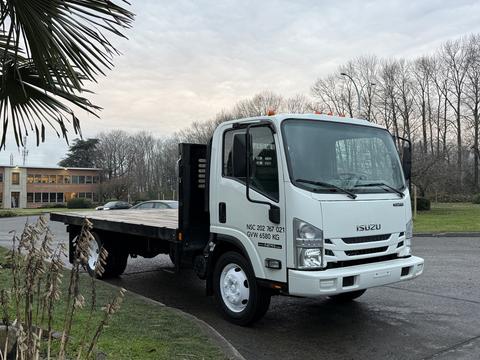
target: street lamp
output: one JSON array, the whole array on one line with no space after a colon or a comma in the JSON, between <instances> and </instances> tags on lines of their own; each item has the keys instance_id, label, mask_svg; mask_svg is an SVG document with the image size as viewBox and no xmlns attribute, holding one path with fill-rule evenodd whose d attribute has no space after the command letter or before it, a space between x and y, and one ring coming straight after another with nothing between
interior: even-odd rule
<instances>
[{"instance_id":1,"label":"street lamp","mask_svg":"<svg viewBox=\"0 0 480 360\"><path fill-rule=\"evenodd\" d=\"M360 93L355 81L354 81L353 77L352 77L348 74L344 72L340 73L341 76L345 76L351 80L355 88L357 94L358 102L358 112L360 115L361 107L361 98Z\"/></svg>"},{"instance_id":2,"label":"street lamp","mask_svg":"<svg viewBox=\"0 0 480 360\"><path fill-rule=\"evenodd\" d=\"M349 78L352 82L355 88L357 94L358 104L358 113L360 117L361 107L361 92L362 94L364 87L368 84L366 83L359 89L357 85L352 76L344 72L341 72L340 75ZM370 83L371 86L375 86L376 84L372 82L373 83Z\"/></svg>"}]
</instances>

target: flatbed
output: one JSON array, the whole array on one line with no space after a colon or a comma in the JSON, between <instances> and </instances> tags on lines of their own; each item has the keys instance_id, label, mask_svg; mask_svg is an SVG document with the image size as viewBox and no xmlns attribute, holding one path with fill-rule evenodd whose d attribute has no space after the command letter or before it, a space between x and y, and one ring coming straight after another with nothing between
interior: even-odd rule
<instances>
[{"instance_id":1,"label":"flatbed","mask_svg":"<svg viewBox=\"0 0 480 360\"><path fill-rule=\"evenodd\" d=\"M151 238L157 238L161 240L174 240L178 227L178 209L163 209L141 210L130 209L128 210L94 211L82 212L69 212L67 213L57 212L50 215L51 220L61 222L67 225L81 226L85 218L92 222L94 229L138 236L145 236Z\"/></svg>"}]
</instances>

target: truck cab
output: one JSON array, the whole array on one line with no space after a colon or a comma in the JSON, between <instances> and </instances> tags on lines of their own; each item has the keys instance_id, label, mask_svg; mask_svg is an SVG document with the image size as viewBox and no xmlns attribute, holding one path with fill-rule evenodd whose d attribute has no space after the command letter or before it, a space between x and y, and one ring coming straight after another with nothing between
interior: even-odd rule
<instances>
[{"instance_id":1,"label":"truck cab","mask_svg":"<svg viewBox=\"0 0 480 360\"><path fill-rule=\"evenodd\" d=\"M393 137L385 128L364 120L324 115L300 115L296 114L251 118L221 123L215 131L209 151L209 196L210 240L208 255L214 259L208 282L221 308L230 320L242 324L248 323L262 316L268 307L270 296L275 293L308 297L328 296L340 300L349 300L358 297L368 288L411 279L422 274L424 260L412 255L412 217L408 184ZM214 255L217 246L222 249Z\"/></svg>"}]
</instances>

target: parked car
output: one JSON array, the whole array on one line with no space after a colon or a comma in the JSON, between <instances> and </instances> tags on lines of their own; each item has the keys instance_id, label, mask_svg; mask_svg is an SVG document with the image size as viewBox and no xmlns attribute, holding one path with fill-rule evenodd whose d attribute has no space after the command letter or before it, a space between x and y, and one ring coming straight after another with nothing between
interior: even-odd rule
<instances>
[{"instance_id":1,"label":"parked car","mask_svg":"<svg viewBox=\"0 0 480 360\"><path fill-rule=\"evenodd\" d=\"M132 207L131 209L145 210L146 209L178 209L178 201L170 200L152 200L148 201L142 202Z\"/></svg>"},{"instance_id":2,"label":"parked car","mask_svg":"<svg viewBox=\"0 0 480 360\"><path fill-rule=\"evenodd\" d=\"M112 201L105 204L106 205L96 207L96 210L112 210L127 209L131 208L131 206L128 202L122 201Z\"/></svg>"}]
</instances>

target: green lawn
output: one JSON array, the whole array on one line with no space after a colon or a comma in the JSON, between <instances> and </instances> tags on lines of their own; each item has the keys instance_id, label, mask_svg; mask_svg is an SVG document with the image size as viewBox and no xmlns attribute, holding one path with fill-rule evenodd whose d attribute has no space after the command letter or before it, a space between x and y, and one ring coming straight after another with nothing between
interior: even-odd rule
<instances>
[{"instance_id":1,"label":"green lawn","mask_svg":"<svg viewBox=\"0 0 480 360\"><path fill-rule=\"evenodd\" d=\"M114 315L109 325L102 334L96 350L106 354L108 359L225 359L224 355L200 330L195 323L165 307L151 303L139 297L127 292L120 310ZM81 281L84 296L87 300L85 308L77 313L71 335L73 349L69 350L70 358L74 358L73 352L82 336L88 315L90 279L87 275L83 275ZM101 307L107 303L117 292L112 286L97 280L96 292L97 296L97 307L95 327L103 314ZM5 249L0 248L0 264L4 264L4 269L0 269L0 290L11 288L12 281L11 270L6 266ZM55 329L62 329L62 323L65 312L65 305L62 298L60 305L56 308ZM69 275L65 274L63 288L67 286ZM63 295L67 292L64 288Z\"/></svg>"},{"instance_id":2,"label":"green lawn","mask_svg":"<svg viewBox=\"0 0 480 360\"><path fill-rule=\"evenodd\" d=\"M53 212L68 212L89 211L94 209L79 209L57 208L39 208L37 209L4 209L0 210L0 217L6 217L6 215L13 216L33 216Z\"/></svg>"},{"instance_id":3,"label":"green lawn","mask_svg":"<svg viewBox=\"0 0 480 360\"><path fill-rule=\"evenodd\" d=\"M429 211L418 212L415 220L414 221L414 232L419 233L430 232L434 233L449 232L480 232L480 204L460 203L432 203L432 209Z\"/></svg>"}]
</instances>

